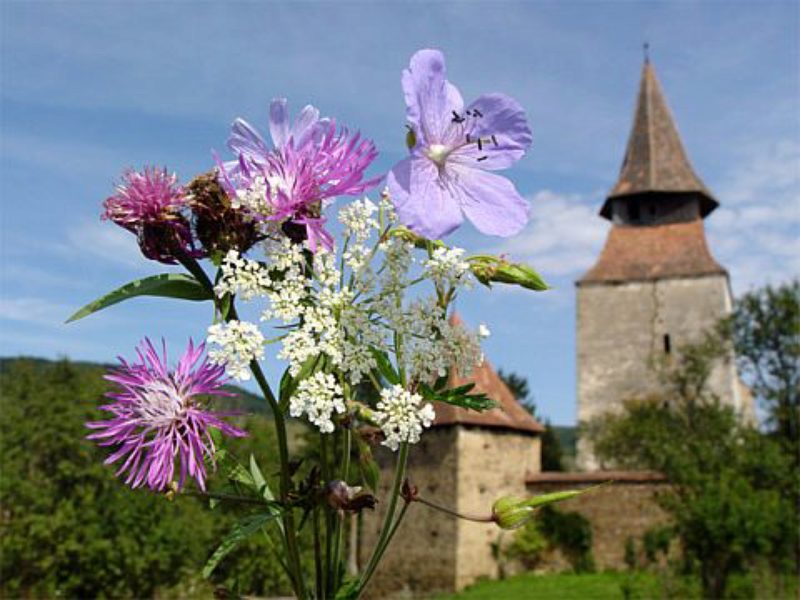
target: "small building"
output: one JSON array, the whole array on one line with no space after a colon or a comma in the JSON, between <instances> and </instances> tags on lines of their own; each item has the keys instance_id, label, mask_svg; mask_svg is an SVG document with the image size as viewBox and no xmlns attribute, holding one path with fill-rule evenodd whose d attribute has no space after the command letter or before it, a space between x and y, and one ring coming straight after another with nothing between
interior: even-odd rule
<instances>
[{"instance_id":1,"label":"small building","mask_svg":"<svg viewBox=\"0 0 800 600\"><path fill-rule=\"evenodd\" d=\"M607 412L618 410L626 399L655 392L659 383L654 363L692 341L732 311L732 299L728 273L712 256L705 236L704 221L719 204L691 166L651 63L646 59L643 68L633 123L619 177L599 213L613 224L597 262L577 282L577 376L579 425ZM733 359L715 369L708 383L722 402L744 413L752 412L748 396L737 375ZM600 467L587 438L578 441L577 467L586 471Z\"/></svg>"},{"instance_id":2,"label":"small building","mask_svg":"<svg viewBox=\"0 0 800 600\"><path fill-rule=\"evenodd\" d=\"M437 402L435 423L410 450L407 475L423 497L460 513L488 515L495 500L504 495L526 493L526 477L540 472L540 437L543 427L520 405L489 363L485 360L467 379L451 375L450 387L475 382L474 391L484 393L499 404L497 408L480 413ZM478 523L450 517L417 502L410 509L369 586L368 597L381 598L394 594L460 590L482 577L497 577L499 568L493 548L502 532L494 523ZM363 565L379 534L385 507L384 503L375 512L365 516L361 532L361 561ZM382 470L379 498L388 498L395 454L384 451L375 453Z\"/></svg>"}]
</instances>

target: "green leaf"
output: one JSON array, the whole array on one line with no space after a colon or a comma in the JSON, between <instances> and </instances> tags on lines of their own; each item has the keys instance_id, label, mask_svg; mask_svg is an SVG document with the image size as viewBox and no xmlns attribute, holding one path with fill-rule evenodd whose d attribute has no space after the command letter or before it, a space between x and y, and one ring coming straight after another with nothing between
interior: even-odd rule
<instances>
[{"instance_id":1,"label":"green leaf","mask_svg":"<svg viewBox=\"0 0 800 600\"><path fill-rule=\"evenodd\" d=\"M489 398L483 393L471 394L468 393L474 388L475 384L471 383L459 387L437 391L424 384L419 384L419 390L427 400L441 402L464 408L481 412L497 407L497 403Z\"/></svg>"},{"instance_id":2,"label":"green leaf","mask_svg":"<svg viewBox=\"0 0 800 600\"><path fill-rule=\"evenodd\" d=\"M377 493L380 477L380 469L373 457L370 446L363 439L356 438L358 449L358 465L364 482L373 492Z\"/></svg>"},{"instance_id":3,"label":"green leaf","mask_svg":"<svg viewBox=\"0 0 800 600\"><path fill-rule=\"evenodd\" d=\"M345 582L336 593L335 600L353 600L357 598L359 591L359 579L355 578Z\"/></svg>"},{"instance_id":4,"label":"green leaf","mask_svg":"<svg viewBox=\"0 0 800 600\"><path fill-rule=\"evenodd\" d=\"M370 350L377 363L378 369L380 373L390 384L395 385L400 384L400 376L395 370L390 361L387 354L374 348L370 347Z\"/></svg>"},{"instance_id":5,"label":"green leaf","mask_svg":"<svg viewBox=\"0 0 800 600\"><path fill-rule=\"evenodd\" d=\"M248 516L236 523L229 533L217 548L207 562L203 569L203 574L204 578L208 578L221 561L231 552L250 536L258 532L263 526L276 517L274 513L267 513Z\"/></svg>"},{"instance_id":6,"label":"green leaf","mask_svg":"<svg viewBox=\"0 0 800 600\"><path fill-rule=\"evenodd\" d=\"M137 296L146 296L167 297L195 301L213 300L213 295L207 290L192 276L178 273L167 273L139 279L126 284L86 305L71 316L65 323L72 322L113 305Z\"/></svg>"}]
</instances>

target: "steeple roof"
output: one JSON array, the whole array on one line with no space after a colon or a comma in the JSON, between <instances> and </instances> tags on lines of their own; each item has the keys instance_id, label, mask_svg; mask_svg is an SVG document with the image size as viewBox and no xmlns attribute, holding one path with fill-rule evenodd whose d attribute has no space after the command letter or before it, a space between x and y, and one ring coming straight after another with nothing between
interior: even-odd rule
<instances>
[{"instance_id":1,"label":"steeple roof","mask_svg":"<svg viewBox=\"0 0 800 600\"><path fill-rule=\"evenodd\" d=\"M601 216L611 218L611 202L614 198L653 193L697 193L700 197L701 216L705 216L715 209L718 203L693 169L686 153L652 64L646 59L643 69L634 119L619 177L600 212Z\"/></svg>"},{"instance_id":2,"label":"steeple roof","mask_svg":"<svg viewBox=\"0 0 800 600\"><path fill-rule=\"evenodd\" d=\"M488 360L484 360L468 377L461 377L455 368L451 368L447 387L454 388L470 383L475 383L472 393L484 393L499 405L495 408L482 412L473 411L440 402L435 403L436 416L434 426L454 425L458 424L509 430L532 434L541 434L545 429L516 399L511 391L491 366ZM458 314L453 314L450 321L457 324L462 322Z\"/></svg>"}]
</instances>

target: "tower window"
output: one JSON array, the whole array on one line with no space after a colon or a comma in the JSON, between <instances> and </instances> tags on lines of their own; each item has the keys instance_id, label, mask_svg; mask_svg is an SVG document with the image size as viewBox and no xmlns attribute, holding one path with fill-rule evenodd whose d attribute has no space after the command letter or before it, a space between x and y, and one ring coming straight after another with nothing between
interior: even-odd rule
<instances>
[{"instance_id":1,"label":"tower window","mask_svg":"<svg viewBox=\"0 0 800 600\"><path fill-rule=\"evenodd\" d=\"M670 335L668 334L664 334L663 339L663 345L665 354L670 354L671 352L671 342Z\"/></svg>"},{"instance_id":2,"label":"tower window","mask_svg":"<svg viewBox=\"0 0 800 600\"><path fill-rule=\"evenodd\" d=\"M635 222L639 222L641 217L640 212L640 207L635 201L631 201L628 206L628 213L630 221Z\"/></svg>"}]
</instances>

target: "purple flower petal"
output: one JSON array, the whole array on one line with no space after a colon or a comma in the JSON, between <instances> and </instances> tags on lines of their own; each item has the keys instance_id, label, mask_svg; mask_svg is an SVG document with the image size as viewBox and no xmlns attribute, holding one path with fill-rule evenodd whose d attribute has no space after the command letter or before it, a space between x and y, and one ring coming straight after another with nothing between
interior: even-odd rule
<instances>
[{"instance_id":1,"label":"purple flower petal","mask_svg":"<svg viewBox=\"0 0 800 600\"><path fill-rule=\"evenodd\" d=\"M227 142L227 146L235 153L240 154L253 159L263 155L267 150L266 144L263 138L254 127L241 118L237 118L234 122L231 129L231 134Z\"/></svg>"},{"instance_id":2,"label":"purple flower petal","mask_svg":"<svg viewBox=\"0 0 800 600\"><path fill-rule=\"evenodd\" d=\"M460 113L463 109L463 100L457 88L446 81L446 73L444 57L440 50L427 49L416 52L411 58L409 68L403 71L401 82L403 88L407 110L407 119L427 144L439 143L451 121L453 111Z\"/></svg>"},{"instance_id":3,"label":"purple flower petal","mask_svg":"<svg viewBox=\"0 0 800 600\"><path fill-rule=\"evenodd\" d=\"M462 223L463 219L458 203L445 182L439 179L435 165L425 157L415 156L399 162L387 175L387 184L400 221L412 230L430 239L440 239L453 231Z\"/></svg>"},{"instance_id":4,"label":"purple flower petal","mask_svg":"<svg viewBox=\"0 0 800 600\"><path fill-rule=\"evenodd\" d=\"M272 100L269 110L269 125L270 133L274 146L279 149L285 145L289 137L289 120L287 104L287 99L282 98Z\"/></svg>"},{"instance_id":5,"label":"purple flower petal","mask_svg":"<svg viewBox=\"0 0 800 600\"><path fill-rule=\"evenodd\" d=\"M291 136L294 142L295 147L300 148L312 139L316 126L319 121L319 110L309 104L301 110L301 111L291 129Z\"/></svg>"},{"instance_id":6,"label":"purple flower petal","mask_svg":"<svg viewBox=\"0 0 800 600\"><path fill-rule=\"evenodd\" d=\"M481 148L474 144L460 148L449 156L452 161L487 170L498 170L508 168L525 154L532 141L532 135L523 109L514 99L502 94L495 93L481 96L467 107L467 111L479 114L480 118L475 119L469 133L472 139L482 139Z\"/></svg>"},{"instance_id":7,"label":"purple flower petal","mask_svg":"<svg viewBox=\"0 0 800 600\"><path fill-rule=\"evenodd\" d=\"M450 168L456 171L459 202L465 214L475 227L484 234L508 237L515 235L524 228L528 221L529 203L520 196L512 182L504 177L476 169L471 169L453 165Z\"/></svg>"}]
</instances>

